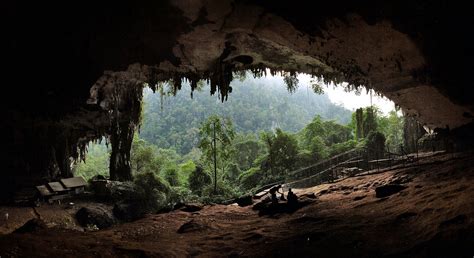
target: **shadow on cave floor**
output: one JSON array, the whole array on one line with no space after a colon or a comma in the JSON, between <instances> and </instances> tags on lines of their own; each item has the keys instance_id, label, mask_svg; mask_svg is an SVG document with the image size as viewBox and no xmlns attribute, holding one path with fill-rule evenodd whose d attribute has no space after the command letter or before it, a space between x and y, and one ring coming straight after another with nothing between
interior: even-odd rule
<instances>
[{"instance_id":1,"label":"shadow on cave floor","mask_svg":"<svg viewBox=\"0 0 474 258\"><path fill-rule=\"evenodd\" d=\"M461 155L446 154L427 158L415 166L369 175L353 177L331 184L325 184L310 188L294 190L299 195L315 193L315 201L291 214L283 213L272 216L260 216L250 207L241 207L234 205L219 205L207 206L197 212L186 212L179 210L168 213L150 215L141 220L114 226L108 229L94 232L80 232L71 227L40 228L30 233L13 233L0 236L0 257L19 256L25 257L46 256L74 257L78 256L177 257L202 256L221 257L423 257L471 257L474 253L474 159L472 153ZM41 210L43 220L49 220L51 215L61 216L59 212ZM18 211L16 216L35 216L30 208L22 213ZM396 185L401 187L385 187Z\"/></svg>"}]
</instances>

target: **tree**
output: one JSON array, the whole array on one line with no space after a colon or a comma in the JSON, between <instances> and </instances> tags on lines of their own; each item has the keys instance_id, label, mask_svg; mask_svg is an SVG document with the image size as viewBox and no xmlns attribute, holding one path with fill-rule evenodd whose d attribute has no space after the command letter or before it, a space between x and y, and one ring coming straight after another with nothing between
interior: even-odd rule
<instances>
[{"instance_id":1,"label":"tree","mask_svg":"<svg viewBox=\"0 0 474 258\"><path fill-rule=\"evenodd\" d=\"M298 145L296 138L292 135L281 130L282 129L277 128L275 134L267 132L261 134L261 139L265 142L267 149L267 165L263 170L269 170L272 177L280 178L287 172L295 168L299 150ZM268 172L267 175L268 178Z\"/></svg>"},{"instance_id":2,"label":"tree","mask_svg":"<svg viewBox=\"0 0 474 258\"><path fill-rule=\"evenodd\" d=\"M364 138L363 121L363 108L358 108L355 113L356 127L356 135L358 140Z\"/></svg>"},{"instance_id":3,"label":"tree","mask_svg":"<svg viewBox=\"0 0 474 258\"><path fill-rule=\"evenodd\" d=\"M132 172L137 173L143 172L148 169L152 168L152 164L156 156L155 149L144 140L139 138L138 134L135 134L132 144L131 153L131 162ZM159 170L160 164L154 164L157 165L153 169Z\"/></svg>"},{"instance_id":4,"label":"tree","mask_svg":"<svg viewBox=\"0 0 474 258\"><path fill-rule=\"evenodd\" d=\"M254 134L237 134L235 139L233 145L235 149L234 162L238 165L239 169L243 171L247 170L251 168L256 157L263 153L265 146L260 142L256 138Z\"/></svg>"},{"instance_id":5,"label":"tree","mask_svg":"<svg viewBox=\"0 0 474 258\"><path fill-rule=\"evenodd\" d=\"M171 185L169 186L179 186L181 182L180 182L178 174L178 168L176 164L172 164L164 168L163 174L163 178Z\"/></svg>"},{"instance_id":6,"label":"tree","mask_svg":"<svg viewBox=\"0 0 474 258\"><path fill-rule=\"evenodd\" d=\"M232 123L230 119L223 119L219 116L213 115L208 118L206 122L202 124L199 133L200 137L199 146L203 154L203 163L208 165L208 167L213 167L214 175L214 193L217 193L217 175L218 167L222 169L222 173L225 174L225 168L233 152L232 143L235 135Z\"/></svg>"},{"instance_id":7,"label":"tree","mask_svg":"<svg viewBox=\"0 0 474 258\"><path fill-rule=\"evenodd\" d=\"M245 81L234 80L232 95L224 105L217 101L215 96L209 96L209 84L201 91L194 91L194 98L190 100L191 87L186 85L173 97L162 96L158 92L162 92L162 87L158 88L157 94L153 94L149 88L144 90L144 118L140 130L140 137L148 142L161 148L174 148L179 154L184 155L191 151L193 147L198 145L199 139L199 128L202 121L212 114L231 117L236 132L257 134L260 130L271 130L278 127L285 131L294 133L302 129L316 114L320 114L323 119L333 119L342 124L349 123L351 112L346 109L331 102L326 94L317 95L312 92L312 88L320 93L322 83L318 78L314 78L306 87L299 87L290 95L285 87L285 83L281 80L274 80L266 78L255 79L247 74ZM295 81L290 77L288 81L295 88Z\"/></svg>"},{"instance_id":8,"label":"tree","mask_svg":"<svg viewBox=\"0 0 474 258\"><path fill-rule=\"evenodd\" d=\"M179 178L180 182L183 182L186 186L188 183L188 181L190 176L196 168L196 166L192 159L185 162L179 165Z\"/></svg>"},{"instance_id":9,"label":"tree","mask_svg":"<svg viewBox=\"0 0 474 258\"><path fill-rule=\"evenodd\" d=\"M367 141L366 143L368 158L370 160L380 159L384 157L385 151L385 139L386 141L384 134L381 133L376 131L372 131L367 137Z\"/></svg>"},{"instance_id":10,"label":"tree","mask_svg":"<svg viewBox=\"0 0 474 258\"><path fill-rule=\"evenodd\" d=\"M365 111L366 111L366 115L363 122L363 134L364 138L368 136L371 132L373 132L377 131L377 119L376 121L377 114L377 110L373 107L367 107Z\"/></svg>"},{"instance_id":11,"label":"tree","mask_svg":"<svg viewBox=\"0 0 474 258\"><path fill-rule=\"evenodd\" d=\"M399 151L399 147L403 144L403 137L404 121L403 116L399 116L396 111L390 111L388 116L380 116L377 123L379 128L379 131L383 133L386 137L386 144L387 149L391 152L395 152Z\"/></svg>"},{"instance_id":12,"label":"tree","mask_svg":"<svg viewBox=\"0 0 474 258\"><path fill-rule=\"evenodd\" d=\"M190 190L194 193L200 196L201 196L203 188L208 185L212 182L210 175L205 172L201 166L196 166L196 168L191 174L188 179L188 182Z\"/></svg>"}]
</instances>

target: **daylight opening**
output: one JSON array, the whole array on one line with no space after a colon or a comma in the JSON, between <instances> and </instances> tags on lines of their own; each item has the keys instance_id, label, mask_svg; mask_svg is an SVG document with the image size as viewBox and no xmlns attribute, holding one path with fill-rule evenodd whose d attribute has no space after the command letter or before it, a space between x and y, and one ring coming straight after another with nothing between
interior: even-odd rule
<instances>
[{"instance_id":1,"label":"daylight opening","mask_svg":"<svg viewBox=\"0 0 474 258\"><path fill-rule=\"evenodd\" d=\"M257 196L264 194L268 188L281 183L283 189L308 187L371 171L397 165L407 159L409 154L424 150L439 151L444 147L418 142L425 133L421 125L405 115L394 103L371 90L350 89L345 82L337 85L318 79L306 74L255 76L249 72L233 74L235 78L231 83L232 92L227 100L223 102L219 94L210 95L210 85L201 80L192 90L188 82L183 80L181 90L176 91L174 83L161 83L154 90L144 87L139 129L134 134L131 147L130 166L132 175L139 184L158 183L162 196L153 209L173 209L183 203L196 202L207 203L211 202L226 203L246 195ZM101 144L91 142L86 160L75 165L74 174L90 180L105 178L109 175L109 149L104 140Z\"/></svg>"}]
</instances>

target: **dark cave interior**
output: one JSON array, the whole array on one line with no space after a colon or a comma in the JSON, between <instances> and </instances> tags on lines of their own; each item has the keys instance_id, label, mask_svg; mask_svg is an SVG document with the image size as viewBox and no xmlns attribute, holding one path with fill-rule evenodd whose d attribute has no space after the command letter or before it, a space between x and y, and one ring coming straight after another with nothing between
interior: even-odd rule
<instances>
[{"instance_id":1,"label":"dark cave interior","mask_svg":"<svg viewBox=\"0 0 474 258\"><path fill-rule=\"evenodd\" d=\"M469 4L449 1L350 1L338 0L316 4L312 1L291 2L287 1L205 0L199 1L153 1L120 3L7 3L3 9L5 33L3 39L6 82L2 88L4 98L1 105L2 118L1 131L6 138L3 142L1 159L3 166L1 185L2 199L9 199L15 191L26 185L39 184L54 179L71 176L70 161L83 157L87 142L107 136L112 146L110 174L112 179L129 180L130 141L139 122L142 92L145 82L153 89L157 83L172 80L176 91L181 88L181 79L189 79L193 88L200 79L210 81L212 94L220 94L222 100L232 97L230 82L234 71L250 70L257 76L269 69L273 72L306 73L322 78L328 82L349 82L349 88L366 87L386 96L423 124L447 133L460 151L470 148L474 142L474 92L470 70L474 43L471 38L472 8Z\"/></svg>"}]
</instances>

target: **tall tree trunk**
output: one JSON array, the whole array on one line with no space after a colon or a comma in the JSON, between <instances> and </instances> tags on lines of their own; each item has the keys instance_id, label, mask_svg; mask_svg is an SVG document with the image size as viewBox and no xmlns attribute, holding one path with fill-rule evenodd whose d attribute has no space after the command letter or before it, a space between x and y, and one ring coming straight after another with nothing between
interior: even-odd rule
<instances>
[{"instance_id":1,"label":"tall tree trunk","mask_svg":"<svg viewBox=\"0 0 474 258\"><path fill-rule=\"evenodd\" d=\"M356 131L357 139L362 139L364 134L363 133L363 110L364 109L360 108L356 110Z\"/></svg>"},{"instance_id":2,"label":"tall tree trunk","mask_svg":"<svg viewBox=\"0 0 474 258\"><path fill-rule=\"evenodd\" d=\"M214 149L213 147L214 165L214 194L217 194L217 161L216 148L217 150L216 141L216 136L215 121L213 124L213 141Z\"/></svg>"}]
</instances>

